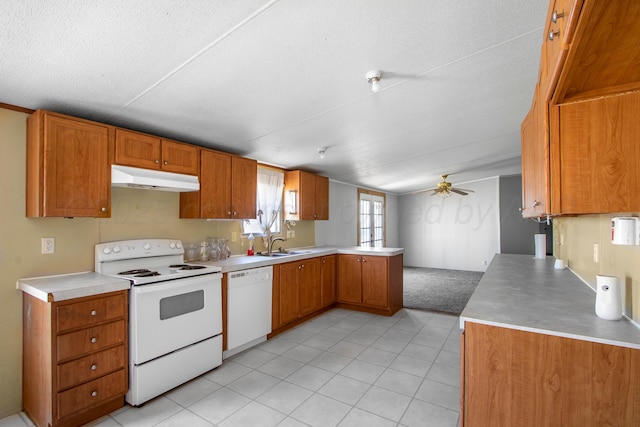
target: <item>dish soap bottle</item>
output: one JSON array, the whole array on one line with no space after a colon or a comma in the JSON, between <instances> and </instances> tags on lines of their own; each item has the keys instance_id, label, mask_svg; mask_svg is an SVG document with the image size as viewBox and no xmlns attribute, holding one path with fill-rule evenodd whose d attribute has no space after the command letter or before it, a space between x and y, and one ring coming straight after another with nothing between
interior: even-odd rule
<instances>
[{"instance_id":1,"label":"dish soap bottle","mask_svg":"<svg viewBox=\"0 0 640 427\"><path fill-rule=\"evenodd\" d=\"M254 255L254 237L252 233L251 232L248 238L249 242L249 247L247 253L247 255L251 256Z\"/></svg>"}]
</instances>

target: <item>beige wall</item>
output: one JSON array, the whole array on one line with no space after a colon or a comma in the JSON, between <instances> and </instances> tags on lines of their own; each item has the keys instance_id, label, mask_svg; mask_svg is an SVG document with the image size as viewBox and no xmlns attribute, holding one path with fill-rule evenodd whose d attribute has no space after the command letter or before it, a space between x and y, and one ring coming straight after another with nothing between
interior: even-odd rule
<instances>
[{"instance_id":1,"label":"beige wall","mask_svg":"<svg viewBox=\"0 0 640 427\"><path fill-rule=\"evenodd\" d=\"M178 238L186 242L199 240L208 236L230 238L234 230L240 236L240 221L182 220L178 218L179 208L179 193L174 193L115 188L112 192L112 219L76 218L72 219L52 218L25 218L26 114L0 108L0 167L1 172L0 213L0 358L0 418L19 411L21 407L22 331L22 295L15 288L16 279L26 277L93 270L94 258L94 245L99 242L133 238L156 237ZM299 221L296 226L296 238L287 240L283 247L313 246L315 240L314 221ZM40 255L41 237L55 237L55 254ZM239 238L230 244L232 254L246 253L247 241Z\"/></svg>"},{"instance_id":2,"label":"beige wall","mask_svg":"<svg viewBox=\"0 0 640 427\"><path fill-rule=\"evenodd\" d=\"M570 268L592 287L595 289L596 275L600 274L618 276L623 284L623 291L625 295L625 313L636 321L640 323L640 246L632 246L612 245L611 240L611 218L618 216L630 216L630 213L589 215L554 219L554 256L568 261ZM598 243L599 253L599 262L594 262L594 243Z\"/></svg>"}]
</instances>

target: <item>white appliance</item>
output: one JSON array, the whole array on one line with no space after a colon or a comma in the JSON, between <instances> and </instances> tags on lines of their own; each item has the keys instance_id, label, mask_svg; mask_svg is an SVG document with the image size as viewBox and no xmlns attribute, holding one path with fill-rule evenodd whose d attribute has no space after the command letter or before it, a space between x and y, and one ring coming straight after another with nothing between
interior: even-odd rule
<instances>
[{"instance_id":1,"label":"white appliance","mask_svg":"<svg viewBox=\"0 0 640 427\"><path fill-rule=\"evenodd\" d=\"M597 283L595 309L596 315L601 318L607 320L619 320L622 316L622 296L620 286L620 280L617 276L597 275L596 278Z\"/></svg>"},{"instance_id":2,"label":"white appliance","mask_svg":"<svg viewBox=\"0 0 640 427\"><path fill-rule=\"evenodd\" d=\"M637 217L613 217L611 223L612 243L618 245L640 245L640 222Z\"/></svg>"},{"instance_id":3,"label":"white appliance","mask_svg":"<svg viewBox=\"0 0 640 427\"><path fill-rule=\"evenodd\" d=\"M266 340L267 336L272 330L272 288L273 268L269 266L228 273L227 314L227 350L223 354L224 359Z\"/></svg>"},{"instance_id":4,"label":"white appliance","mask_svg":"<svg viewBox=\"0 0 640 427\"><path fill-rule=\"evenodd\" d=\"M95 246L95 272L115 277L128 279L132 284L129 295L129 389L125 400L132 405L137 406L191 379L220 365L222 361L222 328L221 275L219 267L184 264L183 259L184 250L181 241L166 239L146 239L102 243Z\"/></svg>"}]
</instances>

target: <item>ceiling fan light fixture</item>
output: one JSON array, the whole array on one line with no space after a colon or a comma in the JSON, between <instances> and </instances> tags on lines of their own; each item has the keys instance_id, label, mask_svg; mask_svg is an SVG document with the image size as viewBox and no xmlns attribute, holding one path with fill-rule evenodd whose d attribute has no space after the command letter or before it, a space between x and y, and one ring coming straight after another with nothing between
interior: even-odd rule
<instances>
[{"instance_id":1,"label":"ceiling fan light fixture","mask_svg":"<svg viewBox=\"0 0 640 427\"><path fill-rule=\"evenodd\" d=\"M317 151L320 157L320 159L325 159L325 157L326 147L321 147L323 148L318 148Z\"/></svg>"},{"instance_id":2,"label":"ceiling fan light fixture","mask_svg":"<svg viewBox=\"0 0 640 427\"><path fill-rule=\"evenodd\" d=\"M380 86L380 81L382 76L382 72L379 70L372 70L368 72L367 72L365 76L367 80L371 85L371 90L375 93L379 92Z\"/></svg>"}]
</instances>

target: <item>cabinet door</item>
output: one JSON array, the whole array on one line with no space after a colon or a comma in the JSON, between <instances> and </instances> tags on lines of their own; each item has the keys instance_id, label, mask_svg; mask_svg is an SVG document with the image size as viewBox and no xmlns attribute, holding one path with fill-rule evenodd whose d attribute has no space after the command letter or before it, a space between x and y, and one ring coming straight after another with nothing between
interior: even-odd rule
<instances>
[{"instance_id":1,"label":"cabinet door","mask_svg":"<svg viewBox=\"0 0 640 427\"><path fill-rule=\"evenodd\" d=\"M361 281L362 277L361 266L361 256L357 255L338 255L338 301L350 303L362 303L362 292Z\"/></svg>"},{"instance_id":2,"label":"cabinet door","mask_svg":"<svg viewBox=\"0 0 640 427\"><path fill-rule=\"evenodd\" d=\"M199 151L198 147L172 141L162 140L161 150L162 158L161 168L165 171L193 175L199 175Z\"/></svg>"},{"instance_id":3,"label":"cabinet door","mask_svg":"<svg viewBox=\"0 0 640 427\"><path fill-rule=\"evenodd\" d=\"M111 176L109 154L109 142L113 128L107 126L45 113L35 113L29 119L29 128L27 190L27 216L62 217L96 217L105 218L110 216ZM40 122L40 114L45 116ZM45 148L41 151L42 144Z\"/></svg>"},{"instance_id":4,"label":"cabinet door","mask_svg":"<svg viewBox=\"0 0 640 427\"><path fill-rule=\"evenodd\" d=\"M255 219L257 212L256 202L257 184L257 161L255 160L234 156L232 157L231 178L231 218L238 219Z\"/></svg>"},{"instance_id":5,"label":"cabinet door","mask_svg":"<svg viewBox=\"0 0 640 427\"><path fill-rule=\"evenodd\" d=\"M361 256L362 278L362 303L364 304L385 307L389 307L388 290L388 276L387 257L373 256Z\"/></svg>"},{"instance_id":6,"label":"cabinet door","mask_svg":"<svg viewBox=\"0 0 640 427\"><path fill-rule=\"evenodd\" d=\"M640 133L640 93L636 92L619 96L614 96L560 106L559 147L559 156L555 161L558 165L559 179L554 180L553 195L559 206L560 213L568 214L623 212L637 212L640 208L640 167L640 145L637 140Z\"/></svg>"},{"instance_id":7,"label":"cabinet door","mask_svg":"<svg viewBox=\"0 0 640 427\"><path fill-rule=\"evenodd\" d=\"M321 308L320 269L320 260L319 258L303 260L299 264L299 287L300 309L300 317L318 310Z\"/></svg>"},{"instance_id":8,"label":"cabinet door","mask_svg":"<svg viewBox=\"0 0 640 427\"><path fill-rule=\"evenodd\" d=\"M280 326L297 319L300 315L299 300L299 289L298 280L300 263L297 262L280 264L279 300L280 304L279 311L279 318Z\"/></svg>"},{"instance_id":9,"label":"cabinet door","mask_svg":"<svg viewBox=\"0 0 640 427\"><path fill-rule=\"evenodd\" d=\"M299 215L301 220L312 220L316 219L316 208L315 203L316 199L315 192L315 175L304 171L300 171Z\"/></svg>"},{"instance_id":10,"label":"cabinet door","mask_svg":"<svg viewBox=\"0 0 640 427\"><path fill-rule=\"evenodd\" d=\"M231 156L221 153L205 150L201 150L201 177L199 196L200 194L200 218L230 218L230 214L231 160Z\"/></svg>"},{"instance_id":11,"label":"cabinet door","mask_svg":"<svg viewBox=\"0 0 640 427\"><path fill-rule=\"evenodd\" d=\"M321 279L321 307L325 307L336 302L336 255L321 257L320 275Z\"/></svg>"},{"instance_id":12,"label":"cabinet door","mask_svg":"<svg viewBox=\"0 0 640 427\"><path fill-rule=\"evenodd\" d=\"M329 178L322 176L315 176L315 192L316 218L314 219L321 220L329 220Z\"/></svg>"},{"instance_id":13,"label":"cabinet door","mask_svg":"<svg viewBox=\"0 0 640 427\"><path fill-rule=\"evenodd\" d=\"M548 134L545 128L546 121L543 116L547 113L546 102L543 106L539 97L539 86L536 86L532 108L521 125L522 150L523 207L522 211L523 217L535 217L544 215L549 212L547 208L547 197L548 189L547 179L549 172L548 149Z\"/></svg>"},{"instance_id":14,"label":"cabinet door","mask_svg":"<svg viewBox=\"0 0 640 427\"><path fill-rule=\"evenodd\" d=\"M150 169L160 169L161 165L161 142L160 138L149 135L129 131L122 129L116 129L115 158L115 163L120 165Z\"/></svg>"}]
</instances>

